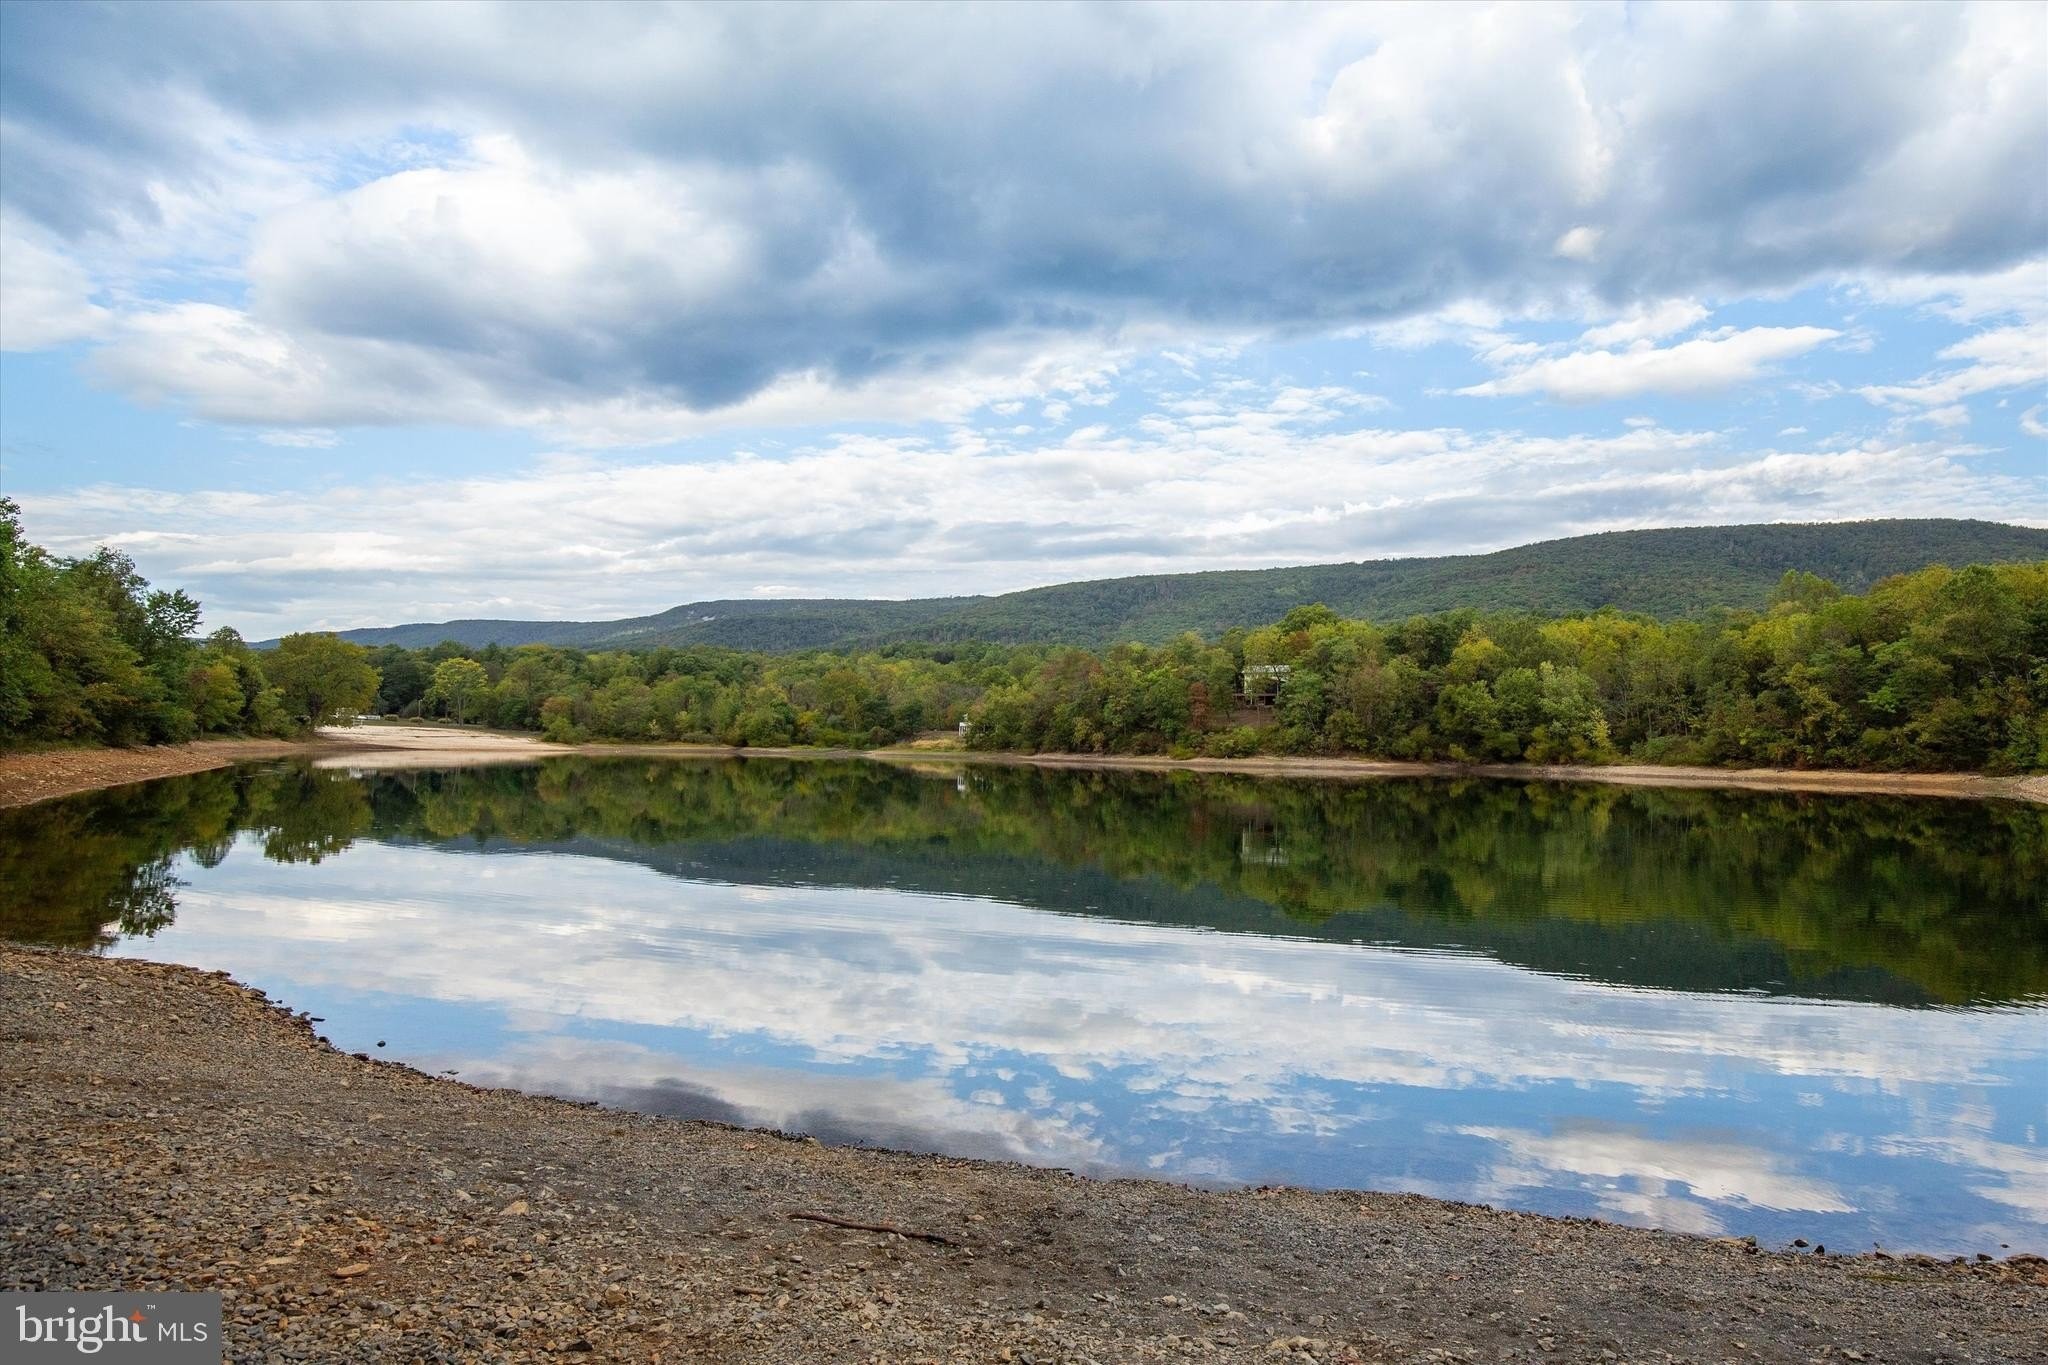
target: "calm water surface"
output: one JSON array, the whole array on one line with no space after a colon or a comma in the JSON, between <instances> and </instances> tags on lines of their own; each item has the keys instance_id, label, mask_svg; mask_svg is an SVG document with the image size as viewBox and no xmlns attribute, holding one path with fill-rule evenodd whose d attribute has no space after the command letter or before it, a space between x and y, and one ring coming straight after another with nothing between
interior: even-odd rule
<instances>
[{"instance_id":1,"label":"calm water surface","mask_svg":"<svg viewBox=\"0 0 2048 1365\"><path fill-rule=\"evenodd\" d=\"M1205 1182L1280 1182L1385 1189L1699 1231L1947 1253L2048 1247L2048 813L2031 806L1455 781L1349 784L1210 776L872 764L565 759L528 766L372 773L270 764L159 782L0 814L0 935L224 969L315 1015L334 1042L477 1081L860 1142Z\"/></svg>"}]
</instances>

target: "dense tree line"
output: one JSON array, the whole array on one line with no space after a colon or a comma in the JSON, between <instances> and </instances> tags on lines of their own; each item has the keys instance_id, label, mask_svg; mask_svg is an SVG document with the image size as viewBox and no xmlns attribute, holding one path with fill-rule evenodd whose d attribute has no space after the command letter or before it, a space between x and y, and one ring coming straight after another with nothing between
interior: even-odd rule
<instances>
[{"instance_id":1,"label":"dense tree line","mask_svg":"<svg viewBox=\"0 0 2048 1365\"><path fill-rule=\"evenodd\" d=\"M1046 656L1044 651L984 645L894 647L875 652L771 655L704 646L597 652L541 645L469 650L449 642L425 650L388 646L368 652L381 678L375 709L397 717L442 717L504 728L538 730L551 740L679 741L765 747L800 745L873 747L956 725L971 704L992 686L1008 683Z\"/></svg>"},{"instance_id":2,"label":"dense tree line","mask_svg":"<svg viewBox=\"0 0 2048 1365\"><path fill-rule=\"evenodd\" d=\"M1609 610L1561 617L1463 609L1383 624L1345 618L1323 605L1297 607L1272 626L1097 650L1040 645L900 644L861 652L750 653L708 645L601 651L547 645L362 649L330 635L302 634L255 652L229 630L194 640L199 608L185 593L154 591L112 550L63 561L21 541L11 505L5 507L0 614L0 738L145 743L207 733L283 733L360 710L538 731L551 740L686 741L757 747L891 744L967 722L972 747L997 750L1194 755L1331 754L1470 762L1648 762L2016 771L2048 768L2048 561L1924 570L1883 580L1858 597L1808 573L1788 573L1762 610L1723 609L1675 622Z\"/></svg>"},{"instance_id":3,"label":"dense tree line","mask_svg":"<svg viewBox=\"0 0 2048 1365\"><path fill-rule=\"evenodd\" d=\"M1808 574L1787 573L1769 607L1668 622L1610 611L1558 618L1460 609L1381 627L1308 605L1261 629L1096 651L1073 648L903 645L870 652L763 655L702 646L596 653L542 646L376 650L380 710L542 730L551 739L681 740L753 746L886 744L969 721L969 744L979 749L1228 756L1323 753L1474 762L1648 762L2018 770L2048 767L2048 562L1922 571L1885 580L1857 597Z\"/></svg>"},{"instance_id":4,"label":"dense tree line","mask_svg":"<svg viewBox=\"0 0 2048 1365\"><path fill-rule=\"evenodd\" d=\"M294 635L260 655L229 628L195 639L201 605L182 590L152 589L126 555L104 546L85 558L60 558L23 540L16 504L0 498L0 744L64 742L124 745L181 741L203 735L286 735L361 709L374 695L378 681L362 649L324 634Z\"/></svg>"},{"instance_id":5,"label":"dense tree line","mask_svg":"<svg viewBox=\"0 0 2048 1365\"><path fill-rule=\"evenodd\" d=\"M1856 597L1808 574L1787 573L1769 607L1667 622L1609 611L1559 618L1459 610L1382 626L1341 618L1324 606L1297 607L1275 625L1206 642L1190 634L1164 647L1122 646L1104 652L1060 651L1014 681L993 688L971 711L973 745L980 748L1223 755L1345 753L1389 758L1532 762L1634 760L1669 763L2017 770L2048 768L2048 562L1949 569L1935 567L1885 580ZM1253 706L1232 690L1248 665L1272 669L1248 688Z\"/></svg>"}]
</instances>

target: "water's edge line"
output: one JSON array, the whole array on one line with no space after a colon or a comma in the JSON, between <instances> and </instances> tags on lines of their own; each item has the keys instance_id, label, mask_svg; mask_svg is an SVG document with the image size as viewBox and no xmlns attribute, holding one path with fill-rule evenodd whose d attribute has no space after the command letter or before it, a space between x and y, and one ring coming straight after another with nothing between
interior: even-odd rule
<instances>
[{"instance_id":1,"label":"water's edge line","mask_svg":"<svg viewBox=\"0 0 2048 1365\"><path fill-rule=\"evenodd\" d=\"M1602 765L1468 764L1333 757L1274 756L1238 759L972 751L962 749L767 747L679 744L551 744L510 735L476 736L484 744L464 744L459 733L448 743L422 747L416 742L380 743L374 732L329 729L322 738L349 748L332 756L370 766L416 766L568 756L846 760L920 764L972 764L1080 770L1195 772L1283 778L1358 780L1453 777L1691 788L2016 800L2048 805L2048 775L1997 776L1980 773L1879 772L1845 769L1805 770L1626 764Z\"/></svg>"},{"instance_id":2,"label":"water's edge line","mask_svg":"<svg viewBox=\"0 0 2048 1365\"><path fill-rule=\"evenodd\" d=\"M1859 770L1730 769L1658 765L1459 764L1322 757L1195 758L1131 755L1032 754L944 749L755 748L685 744L552 744L518 735L434 733L431 743L378 741L373 732L335 727L302 741L203 741L144 749L82 748L0 754L0 809L269 758L311 757L325 766L391 769L534 762L553 757L636 757L687 760L749 758L906 764L1015 766L1086 771L1194 772L1276 778L1359 781L1407 778L1468 778L1680 788L2023 801L2048 806L2048 775L1996 776L1979 773L1872 772ZM76 769L53 779L36 770L54 765Z\"/></svg>"},{"instance_id":3,"label":"water's edge line","mask_svg":"<svg viewBox=\"0 0 2048 1365\"><path fill-rule=\"evenodd\" d=\"M1596 1226L1621 1237L1682 1243L1701 1248L1731 1248L1790 1264L1809 1265L1900 1261L1928 1269L1967 1268L1967 1257L1898 1250L1819 1254L1761 1245L1758 1240L1625 1223L1595 1216L1555 1214L1361 1187L1318 1187L1287 1185L1208 1185L1132 1175L1100 1175L1012 1160L959 1156L874 1145L835 1145L830 1149L843 1155L915 1163L936 1171L1025 1174L1090 1185L1115 1185L1160 1198L1234 1199L1288 1195L1315 1201L1366 1198L1445 1212L1571 1226ZM183 977L201 988L226 992L260 1008L267 1024L282 1034L255 1039L261 1046L297 1046L356 1067L428 1084L430 1096L416 1103L433 1104L432 1094L458 1093L515 1098L521 1103L570 1114L628 1117L639 1123L715 1131L794 1144L821 1145L810 1135L699 1118L678 1118L506 1086L485 1086L425 1071L401 1061L348 1052L323 1038L302 1012L228 972L151 959L114 957L71 949L0 941L0 978L10 958L24 956L56 961L85 973L130 971ZM2012 1250L2007 1258L2029 1265L2041 1259L2036 1252Z\"/></svg>"}]
</instances>

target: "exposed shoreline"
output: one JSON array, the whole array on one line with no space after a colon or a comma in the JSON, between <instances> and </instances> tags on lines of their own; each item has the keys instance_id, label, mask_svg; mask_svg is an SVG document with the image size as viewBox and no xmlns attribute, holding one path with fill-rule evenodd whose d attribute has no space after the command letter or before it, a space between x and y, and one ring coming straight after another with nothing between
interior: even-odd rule
<instances>
[{"instance_id":1,"label":"exposed shoreline","mask_svg":"<svg viewBox=\"0 0 2048 1365\"><path fill-rule=\"evenodd\" d=\"M0 1150L0 1225L11 1239L0 1288L214 1288L226 1293L229 1359L548 1359L564 1351L632 1361L1289 1359L1343 1362L1396 1359L2009 1361L2041 1357L2035 1330L2048 1306L2048 1262L2026 1256L1986 1263L1762 1252L1744 1243L1389 1195L1271 1189L1220 1192L991 1163L853 1149L475 1087L334 1051L304 1019L215 973L133 960L0 947L0 1078L11 1098ZM933 1236L926 1240L791 1218L801 1212Z\"/></svg>"},{"instance_id":2,"label":"exposed shoreline","mask_svg":"<svg viewBox=\"0 0 2048 1365\"><path fill-rule=\"evenodd\" d=\"M182 744L124 748L98 747L40 749L0 754L0 809L121 785L205 771L249 760L335 752L348 746L318 737L304 740L230 739L201 740Z\"/></svg>"},{"instance_id":3,"label":"exposed shoreline","mask_svg":"<svg viewBox=\"0 0 2048 1365\"><path fill-rule=\"evenodd\" d=\"M212 769L251 759L306 755L327 766L390 769L528 761L566 755L690 758L768 757L821 760L848 759L903 763L968 763L1084 770L1183 771L1310 779L1365 780L1429 777L1462 777L1668 787L2015 800L2048 805L2048 775L2005 777L1975 773L1873 772L1850 770L1727 769L1648 765L1469 765L1324 757L1264 757L1236 759L997 753L950 749L745 748L681 743L553 745L530 736L426 726L327 727L307 740L213 740L137 749L52 749L0 755L0 809L127 783Z\"/></svg>"},{"instance_id":4,"label":"exposed shoreline","mask_svg":"<svg viewBox=\"0 0 2048 1365\"><path fill-rule=\"evenodd\" d=\"M2048 804L2048 776L2003 777L1974 773L1886 773L1844 770L1723 769L1649 765L1603 765L1467 764L1279 756L1243 759L1177 759L1144 756L1026 755L882 750L872 756L897 761L944 759L1057 768L1154 770L1229 773L1259 776L1355 780L1431 777L1468 777L1645 786L1799 791L1821 793L1942 796L1973 799L2019 799Z\"/></svg>"}]
</instances>

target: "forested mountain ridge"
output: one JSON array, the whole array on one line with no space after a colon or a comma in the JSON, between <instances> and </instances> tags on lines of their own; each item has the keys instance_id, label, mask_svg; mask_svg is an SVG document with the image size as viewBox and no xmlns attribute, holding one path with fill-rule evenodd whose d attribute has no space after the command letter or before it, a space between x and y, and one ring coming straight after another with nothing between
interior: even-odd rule
<instances>
[{"instance_id":1,"label":"forested mountain ridge","mask_svg":"<svg viewBox=\"0 0 2048 1365\"><path fill-rule=\"evenodd\" d=\"M230 628L194 638L202 607L184 591L152 588L124 555L106 546L83 558L55 556L23 538L15 504L0 497L0 743L152 743L210 734L289 734L365 711L539 731L561 743L593 739L874 747L941 730L974 748L1019 752L1166 753L1174 756L1326 753L1409 760L1668 763L2013 772L2048 770L2048 560L1923 568L1882 578L1859 596L1805 571L1786 570L1762 609L1732 605L1665 622L1643 613L1457 609L1377 623L1314 604L1292 607L1269 625L1102 648L969 640L802 652L741 651L704 644L590 651L542 644L366 648L325 633L298 633L259 653Z\"/></svg>"},{"instance_id":2,"label":"forested mountain ridge","mask_svg":"<svg viewBox=\"0 0 2048 1365\"><path fill-rule=\"evenodd\" d=\"M338 631L343 639L364 645L424 648L452 640L469 648L531 644L610 650L705 644L729 648L787 652L883 639L914 638L920 626L955 609L992 599L962 597L898 601L874 599L746 599L693 602L643 617L595 621L539 621L471 619Z\"/></svg>"},{"instance_id":3,"label":"forested mountain ridge","mask_svg":"<svg viewBox=\"0 0 2048 1365\"><path fill-rule=\"evenodd\" d=\"M1383 621L1460 608L1558 615L1607 607L1670 619L1720 607L1761 607L1789 568L1809 572L1856 593L1887 576L1934 564L1994 563L2048 558L2048 530L1961 519L1898 519L1842 523L1764 524L1610 532L1532 544L1492 553L1293 567L1154 575L1068 583L999 595L898 601L847 599L726 600L685 604L645 618L577 622L468 620L346 630L342 638L362 644L423 647L451 640L470 648L534 643L590 649L629 649L703 644L779 653L903 642L997 641L1101 647L1120 642L1161 643L1188 629L1207 636L1271 621L1297 605L1320 602L1351 618Z\"/></svg>"}]
</instances>

